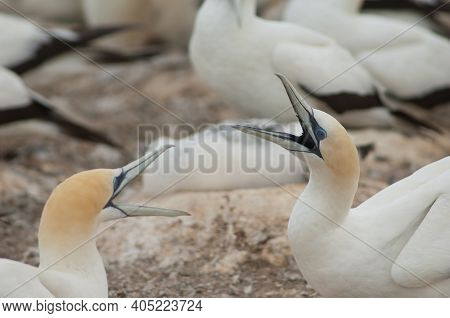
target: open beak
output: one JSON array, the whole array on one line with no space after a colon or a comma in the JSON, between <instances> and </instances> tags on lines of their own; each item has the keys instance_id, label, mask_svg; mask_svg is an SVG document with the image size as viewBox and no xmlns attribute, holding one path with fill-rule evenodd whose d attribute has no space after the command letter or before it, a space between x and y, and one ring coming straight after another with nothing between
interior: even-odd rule
<instances>
[{"instance_id":1,"label":"open beak","mask_svg":"<svg viewBox=\"0 0 450 318\"><path fill-rule=\"evenodd\" d=\"M302 152L313 153L322 158L319 147L320 140L317 136L317 129L321 129L314 117L313 109L299 96L292 84L288 81L286 77L280 74L276 74L282 82L299 121L303 131L301 136L298 136L282 132L274 132L250 126L242 125L238 125L232 126L236 129L238 129L245 133L250 134L275 143L292 152Z\"/></svg>"},{"instance_id":2,"label":"open beak","mask_svg":"<svg viewBox=\"0 0 450 318\"><path fill-rule=\"evenodd\" d=\"M240 1L242 0L228 0L229 3L232 8L232 9L236 16L237 21L239 28L242 24L242 18L240 8Z\"/></svg>"},{"instance_id":3,"label":"open beak","mask_svg":"<svg viewBox=\"0 0 450 318\"><path fill-rule=\"evenodd\" d=\"M163 153L174 146L172 145L166 145L151 153L149 153L122 168L118 169L116 175L113 180L113 194L103 210L107 212L110 216L106 219L112 219L117 218L119 214L122 217L149 216L164 216L168 217L185 216L191 215L189 213L182 211L152 207L137 205L117 204L112 201L122 192L124 188L144 172L145 169Z\"/></svg>"}]
</instances>

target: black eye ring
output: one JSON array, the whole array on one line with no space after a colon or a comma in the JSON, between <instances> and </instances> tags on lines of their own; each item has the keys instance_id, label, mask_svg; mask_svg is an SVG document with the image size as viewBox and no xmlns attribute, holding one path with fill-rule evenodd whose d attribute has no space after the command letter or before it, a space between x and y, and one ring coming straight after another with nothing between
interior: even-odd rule
<instances>
[{"instance_id":1,"label":"black eye ring","mask_svg":"<svg viewBox=\"0 0 450 318\"><path fill-rule=\"evenodd\" d=\"M316 136L319 141L320 141L324 140L327 136L327 132L322 128L321 127L317 128L316 132Z\"/></svg>"}]
</instances>

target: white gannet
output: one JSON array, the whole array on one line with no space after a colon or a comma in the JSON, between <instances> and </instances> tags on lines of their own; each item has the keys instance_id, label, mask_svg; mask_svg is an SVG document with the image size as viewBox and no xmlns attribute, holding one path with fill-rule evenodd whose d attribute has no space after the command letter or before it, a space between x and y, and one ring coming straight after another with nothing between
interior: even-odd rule
<instances>
[{"instance_id":1,"label":"white gannet","mask_svg":"<svg viewBox=\"0 0 450 318\"><path fill-rule=\"evenodd\" d=\"M82 19L81 0L38 0L40 1L32 0L3 0L0 3L0 8L10 13L14 13L16 9L21 14L34 17L38 17L44 19L62 21L81 21Z\"/></svg>"},{"instance_id":2,"label":"white gannet","mask_svg":"<svg viewBox=\"0 0 450 318\"><path fill-rule=\"evenodd\" d=\"M361 63L379 83L387 89L388 94L402 100L420 105L427 108L450 101L450 45L449 40L419 26L412 27L410 24L380 16L358 13L363 0L290 0L285 10L284 19L315 30L331 37L344 47L350 50L356 58L360 59L373 54Z\"/></svg>"},{"instance_id":3,"label":"white gannet","mask_svg":"<svg viewBox=\"0 0 450 318\"><path fill-rule=\"evenodd\" d=\"M75 121L70 119L62 113L58 111L47 99L25 86L24 82L13 72L4 68L0 67L0 126L19 121L34 119L46 121L55 124L59 127L67 134L77 138L87 140L93 142L100 142L112 146L117 147L117 145L102 133L93 130Z\"/></svg>"},{"instance_id":4,"label":"white gannet","mask_svg":"<svg viewBox=\"0 0 450 318\"><path fill-rule=\"evenodd\" d=\"M249 126L235 126L240 130L273 142L296 154L303 154L310 170L310 178L307 186L299 197L291 215L288 228L289 241L297 263L306 280L325 297L433 297L450 295L450 190L450 156L425 167L408 177L383 190L356 208L350 209L358 186L360 170L356 148L347 132L332 116L312 108L305 103L285 77L280 75L304 133L300 136L263 130Z\"/></svg>"},{"instance_id":5,"label":"white gannet","mask_svg":"<svg viewBox=\"0 0 450 318\"><path fill-rule=\"evenodd\" d=\"M283 73L303 91L314 92L314 96L324 102L338 113L365 110L369 115L371 126L391 127L392 117L387 109L382 107L375 84L367 71L357 63L350 53L336 44L333 40L314 31L288 23L264 20L255 16L256 0L206 0L198 12L190 45L190 54L191 60L199 76L225 101L232 106L238 107L250 117L259 118L269 118L276 115L281 121L291 117L285 107L289 101L274 73L279 72ZM279 87L279 90L267 89L269 87ZM416 125L421 120L413 120ZM411 114L402 114L408 118Z\"/></svg>"},{"instance_id":6,"label":"white gannet","mask_svg":"<svg viewBox=\"0 0 450 318\"><path fill-rule=\"evenodd\" d=\"M449 38L450 36L450 26L448 21L450 17L449 13L450 3L447 3L444 7L445 0L428 1L400 0L395 1L387 0L365 0L361 9L363 13L369 13L384 16L393 19L398 19L409 24L413 24L422 19L420 26L434 31ZM429 16L424 20L424 16Z\"/></svg>"},{"instance_id":7,"label":"white gannet","mask_svg":"<svg viewBox=\"0 0 450 318\"><path fill-rule=\"evenodd\" d=\"M21 17L0 13L0 65L8 68L19 74L23 73L40 65L44 62L54 57L71 50L71 47L78 47L87 45L91 41L106 35L123 30L125 26L108 26L86 29L77 31L73 30L57 28L50 29L48 33L31 22Z\"/></svg>"},{"instance_id":8,"label":"white gannet","mask_svg":"<svg viewBox=\"0 0 450 318\"><path fill-rule=\"evenodd\" d=\"M204 129L187 137L179 139L164 137L158 138L149 145L149 152L165 144L173 144L177 146L170 150L171 154L160 158L149 168L143 179L142 193L149 196L156 195L161 188L171 188L164 194L186 191L216 191L231 190L239 188L256 188L273 186L271 179L281 184L291 184L301 181L298 176L305 175L304 166L286 150L252 136L246 136L231 128L231 123L235 124L238 122L224 122ZM272 124L268 126L269 119L246 121L266 129L281 130L294 133L301 126L297 123L286 125Z\"/></svg>"},{"instance_id":9,"label":"white gannet","mask_svg":"<svg viewBox=\"0 0 450 318\"><path fill-rule=\"evenodd\" d=\"M39 241L40 263L39 268L5 259L0 259L0 296L20 298L27 297L98 297L108 297L107 277L102 259L97 249L94 237L99 223L128 217L145 216L164 216L171 217L189 215L185 212L144 206L135 206L112 202L128 184L142 173L149 164L171 146L165 146L119 169L99 169L82 172L74 175L57 186L53 191L44 207L39 228Z\"/></svg>"},{"instance_id":10,"label":"white gannet","mask_svg":"<svg viewBox=\"0 0 450 318\"><path fill-rule=\"evenodd\" d=\"M176 46L186 46L190 36L198 5L198 0L129 0L125 1L121 0L83 0L83 8L85 19L88 25L94 27L104 25L131 24L140 26L140 28L111 37L102 41L102 44L115 47L130 46L141 46L151 41L157 41L166 42L171 45Z\"/></svg>"},{"instance_id":11,"label":"white gannet","mask_svg":"<svg viewBox=\"0 0 450 318\"><path fill-rule=\"evenodd\" d=\"M439 8L443 6L442 8L447 11L450 7L446 0L397 0L393 1L389 0L363 0L363 9L367 8L370 9L406 9L410 8L413 9L418 10L425 14L430 13Z\"/></svg>"},{"instance_id":12,"label":"white gannet","mask_svg":"<svg viewBox=\"0 0 450 318\"><path fill-rule=\"evenodd\" d=\"M307 168L288 151L272 143L264 141L256 137L242 134L230 127L240 123L250 124L267 130L280 131L293 134L302 129L299 123L281 124L275 123L269 119L255 119L246 121L226 121L206 128L196 133L180 139L161 137L152 142L148 147L148 151L153 151L165 144L173 144L177 146L170 150L171 155L160 157L147 171L143 178L142 195L150 196L157 195L160 188L168 188L165 194L176 193L186 191L194 192L201 191L224 191L238 189L249 189L267 187L272 187L274 182L281 185L297 183L302 181L301 176L307 176ZM363 158L374 149L372 144L357 145L361 158Z\"/></svg>"}]
</instances>

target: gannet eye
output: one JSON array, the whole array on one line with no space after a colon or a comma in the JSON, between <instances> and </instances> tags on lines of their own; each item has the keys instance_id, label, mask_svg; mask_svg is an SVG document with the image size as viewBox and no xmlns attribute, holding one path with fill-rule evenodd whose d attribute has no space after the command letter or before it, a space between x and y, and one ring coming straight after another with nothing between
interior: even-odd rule
<instances>
[{"instance_id":1,"label":"gannet eye","mask_svg":"<svg viewBox=\"0 0 450 318\"><path fill-rule=\"evenodd\" d=\"M327 132L322 128L318 127L320 128L317 128L316 132L316 136L319 141L320 141L324 140L327 136Z\"/></svg>"}]
</instances>

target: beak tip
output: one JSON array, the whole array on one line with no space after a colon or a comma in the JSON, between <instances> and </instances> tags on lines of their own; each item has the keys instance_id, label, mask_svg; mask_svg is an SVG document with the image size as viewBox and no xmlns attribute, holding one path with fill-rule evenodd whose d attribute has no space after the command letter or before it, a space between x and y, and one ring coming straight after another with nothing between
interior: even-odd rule
<instances>
[{"instance_id":1,"label":"beak tip","mask_svg":"<svg viewBox=\"0 0 450 318\"><path fill-rule=\"evenodd\" d=\"M192 216L192 214L188 212L184 211L176 210L178 211L173 211L175 212L174 215L176 217L188 217Z\"/></svg>"},{"instance_id":2,"label":"beak tip","mask_svg":"<svg viewBox=\"0 0 450 318\"><path fill-rule=\"evenodd\" d=\"M176 146L172 144L169 144L162 146L162 150L165 151L167 150L175 147Z\"/></svg>"}]
</instances>

